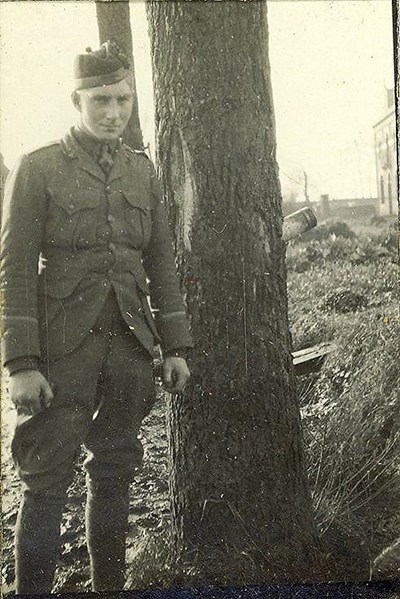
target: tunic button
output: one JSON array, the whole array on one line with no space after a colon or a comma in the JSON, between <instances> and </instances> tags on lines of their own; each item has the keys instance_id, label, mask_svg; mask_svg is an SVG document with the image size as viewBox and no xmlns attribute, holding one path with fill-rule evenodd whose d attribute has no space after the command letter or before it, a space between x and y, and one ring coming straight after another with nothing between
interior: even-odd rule
<instances>
[{"instance_id":1,"label":"tunic button","mask_svg":"<svg viewBox=\"0 0 400 599\"><path fill-rule=\"evenodd\" d=\"M110 269L107 271L107 274L110 278L113 274L113 271L114 270Z\"/></svg>"},{"instance_id":2,"label":"tunic button","mask_svg":"<svg viewBox=\"0 0 400 599\"><path fill-rule=\"evenodd\" d=\"M105 190L108 195L111 191L111 188L109 185L105 187Z\"/></svg>"},{"instance_id":3,"label":"tunic button","mask_svg":"<svg viewBox=\"0 0 400 599\"><path fill-rule=\"evenodd\" d=\"M110 223L114 222L115 218L114 219L113 215L109 214L107 217L107 221Z\"/></svg>"},{"instance_id":4,"label":"tunic button","mask_svg":"<svg viewBox=\"0 0 400 599\"><path fill-rule=\"evenodd\" d=\"M112 252L113 251L115 250L115 244L113 243L109 243L109 248Z\"/></svg>"}]
</instances>

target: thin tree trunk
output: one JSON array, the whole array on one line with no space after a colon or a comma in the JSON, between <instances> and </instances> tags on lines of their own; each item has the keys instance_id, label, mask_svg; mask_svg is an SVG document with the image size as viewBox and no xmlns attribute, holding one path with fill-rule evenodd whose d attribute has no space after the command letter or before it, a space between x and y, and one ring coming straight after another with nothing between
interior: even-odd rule
<instances>
[{"instance_id":1,"label":"thin tree trunk","mask_svg":"<svg viewBox=\"0 0 400 599\"><path fill-rule=\"evenodd\" d=\"M5 182L9 171L4 161L3 156L0 152L0 223L1 225L2 213L2 208L4 192Z\"/></svg>"},{"instance_id":2,"label":"thin tree trunk","mask_svg":"<svg viewBox=\"0 0 400 599\"><path fill-rule=\"evenodd\" d=\"M314 551L316 540L302 444L299 412L290 352L280 190L275 152L275 130L269 66L266 6L264 2L169 2L148 2L154 73L159 164L175 234L180 270L192 324L195 347L191 361L192 383L186 393L171 399L168 417L172 465L171 494L173 518L173 558L183 571L216 583L311 579L315 577Z\"/></svg>"},{"instance_id":3,"label":"thin tree trunk","mask_svg":"<svg viewBox=\"0 0 400 599\"><path fill-rule=\"evenodd\" d=\"M125 143L136 149L143 149L143 137L140 125L139 118L137 92L136 87L133 54L132 33L130 23L129 0L96 0L96 10L99 33L100 43L110 40L116 42L120 48L131 60L132 68L133 92L134 98L132 114L129 122L123 136Z\"/></svg>"}]
</instances>

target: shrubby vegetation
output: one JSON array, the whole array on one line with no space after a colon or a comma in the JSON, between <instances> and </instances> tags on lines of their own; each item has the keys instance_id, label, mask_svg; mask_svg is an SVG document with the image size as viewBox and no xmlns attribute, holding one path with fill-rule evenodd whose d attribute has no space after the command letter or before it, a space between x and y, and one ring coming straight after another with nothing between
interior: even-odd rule
<instances>
[{"instance_id":1,"label":"shrubby vegetation","mask_svg":"<svg viewBox=\"0 0 400 599\"><path fill-rule=\"evenodd\" d=\"M346 261L347 265L369 264L373 262L377 262L384 258L396 263L398 254L398 232L395 224L383 229L364 228L359 235L355 234L346 223L335 222L330 225L322 225L310 231L288 248L287 257L287 267L289 272L293 271L302 273L318 266Z\"/></svg>"},{"instance_id":2,"label":"shrubby vegetation","mask_svg":"<svg viewBox=\"0 0 400 599\"><path fill-rule=\"evenodd\" d=\"M334 223L317 228L313 234L288 248L288 278L290 319L294 345L297 350L324 341L334 341L337 349L328 356L320 374L304 377L300 382L303 423L317 523L331 555L333 570L340 570L344 576L368 578L374 558L400 534L400 488L399 365L400 361L397 274L397 231L381 221L354 231L345 223ZM398 574L398 569L384 574Z\"/></svg>"}]
</instances>

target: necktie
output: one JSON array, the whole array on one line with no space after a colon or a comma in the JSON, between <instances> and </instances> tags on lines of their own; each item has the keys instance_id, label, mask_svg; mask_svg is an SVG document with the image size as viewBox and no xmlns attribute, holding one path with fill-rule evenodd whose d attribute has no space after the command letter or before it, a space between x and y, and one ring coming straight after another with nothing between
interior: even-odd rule
<instances>
[{"instance_id":1,"label":"necktie","mask_svg":"<svg viewBox=\"0 0 400 599\"><path fill-rule=\"evenodd\" d=\"M104 173L108 175L114 163L112 155L112 151L109 144L101 144L99 154L98 162Z\"/></svg>"}]
</instances>

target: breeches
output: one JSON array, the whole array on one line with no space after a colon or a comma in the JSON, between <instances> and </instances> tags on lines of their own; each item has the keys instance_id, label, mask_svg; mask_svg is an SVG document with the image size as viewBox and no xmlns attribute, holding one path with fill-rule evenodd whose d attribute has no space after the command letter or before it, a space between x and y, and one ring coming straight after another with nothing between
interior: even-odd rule
<instances>
[{"instance_id":1,"label":"breeches","mask_svg":"<svg viewBox=\"0 0 400 599\"><path fill-rule=\"evenodd\" d=\"M118 313L117 325L113 324L113 328L98 326L89 334L81 346L69 354L42 367L42 371L52 385L54 398L50 407L31 417L18 416L12 447L13 457L25 489L36 493L40 492L63 493L71 482L74 462L79 448L83 443L87 451L85 466L90 480L98 483L131 482L142 459L142 447L137 435L143 418L149 412L155 398L151 356L140 344L128 329Z\"/></svg>"}]
</instances>

